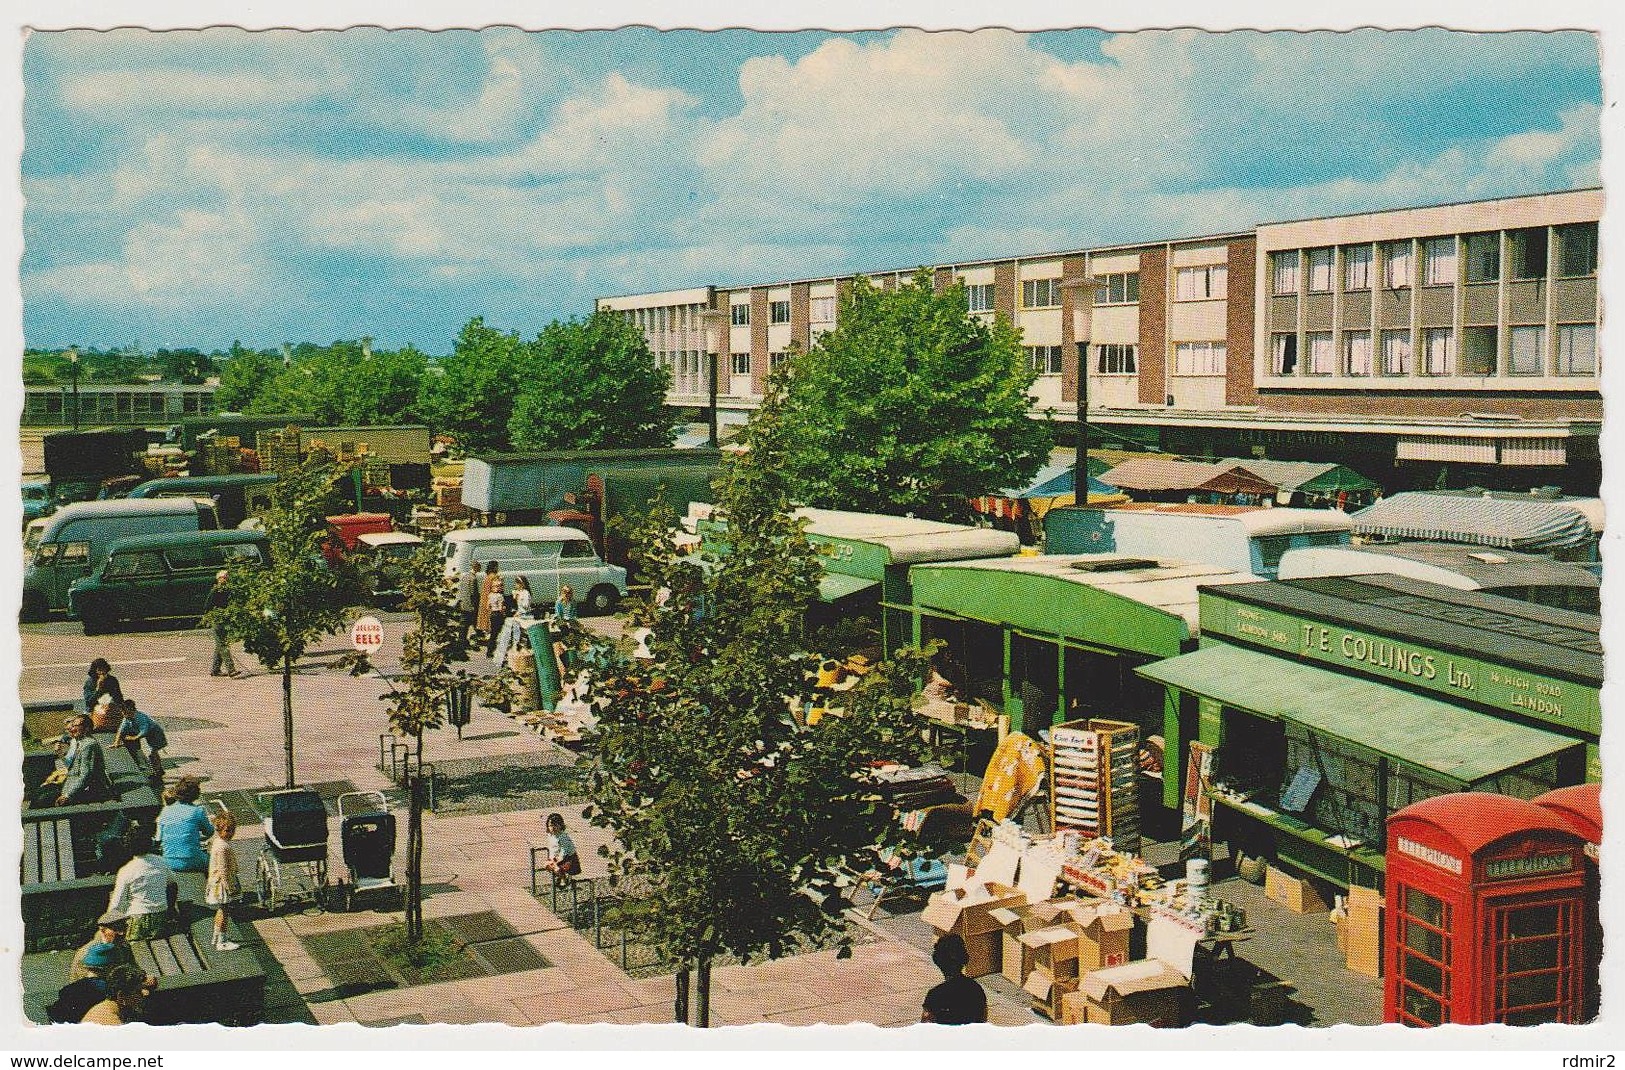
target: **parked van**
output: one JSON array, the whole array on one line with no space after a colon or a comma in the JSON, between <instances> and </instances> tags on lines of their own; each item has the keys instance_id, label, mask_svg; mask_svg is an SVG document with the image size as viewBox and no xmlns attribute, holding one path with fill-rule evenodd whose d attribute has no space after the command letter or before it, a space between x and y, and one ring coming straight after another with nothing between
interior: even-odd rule
<instances>
[{"instance_id":1,"label":"parked van","mask_svg":"<svg viewBox=\"0 0 1625 1070\"><path fill-rule=\"evenodd\" d=\"M126 499L73 503L30 524L24 539L25 559L21 613L25 620L39 620L49 612L67 608L69 586L102 566L111 542L124 537L217 529L218 523L213 506L191 500Z\"/></svg>"},{"instance_id":2,"label":"parked van","mask_svg":"<svg viewBox=\"0 0 1625 1070\"><path fill-rule=\"evenodd\" d=\"M1060 507L1045 515L1046 554L1111 553L1213 565L1274 580L1283 554L1299 547L1347 546L1352 542L1352 522L1347 514L1333 509L1274 508L1176 503L1132 503L1103 508Z\"/></svg>"},{"instance_id":3,"label":"parked van","mask_svg":"<svg viewBox=\"0 0 1625 1070\"><path fill-rule=\"evenodd\" d=\"M109 544L106 560L94 573L73 583L68 592L68 616L81 621L87 636L109 630L122 621L136 622L168 617L197 618L205 612L209 593L220 568L259 567L269 560L269 544L262 533L239 530L216 530L120 538Z\"/></svg>"},{"instance_id":4,"label":"parked van","mask_svg":"<svg viewBox=\"0 0 1625 1070\"><path fill-rule=\"evenodd\" d=\"M626 569L602 562L586 533L574 528L549 526L467 528L445 534L442 553L447 577L455 577L467 569L471 561L478 561L482 569L494 559L506 581L522 575L528 580L534 603L541 607L556 600L561 585L571 585L578 603L588 612L608 614L626 593Z\"/></svg>"},{"instance_id":5,"label":"parked van","mask_svg":"<svg viewBox=\"0 0 1625 1070\"><path fill-rule=\"evenodd\" d=\"M128 493L130 498L196 498L214 502L221 528L237 528L250 516L259 513L270 503L270 485L276 482L276 474L229 474L227 475L161 478L142 482Z\"/></svg>"},{"instance_id":6,"label":"parked van","mask_svg":"<svg viewBox=\"0 0 1625 1070\"><path fill-rule=\"evenodd\" d=\"M358 536L352 554L360 559L360 567L363 581L371 593L373 604L386 608L397 605L404 599L403 572L407 562L426 544L421 537L408 532L367 532Z\"/></svg>"}]
</instances>

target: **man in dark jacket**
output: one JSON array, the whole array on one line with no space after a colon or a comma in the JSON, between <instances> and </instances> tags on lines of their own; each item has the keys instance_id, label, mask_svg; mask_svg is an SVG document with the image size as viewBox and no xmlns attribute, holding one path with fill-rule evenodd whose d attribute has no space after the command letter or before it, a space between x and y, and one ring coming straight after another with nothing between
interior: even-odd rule
<instances>
[{"instance_id":1,"label":"man in dark jacket","mask_svg":"<svg viewBox=\"0 0 1625 1070\"><path fill-rule=\"evenodd\" d=\"M468 569L458 575L456 591L456 602L461 620L461 642L464 647L468 645L477 617L481 584L480 564L476 561L471 561Z\"/></svg>"},{"instance_id":2,"label":"man in dark jacket","mask_svg":"<svg viewBox=\"0 0 1625 1070\"><path fill-rule=\"evenodd\" d=\"M210 675L234 677L239 675L235 666L224 622L216 617L212 624L215 641L213 659ZM221 570L217 574L215 583L210 591L206 605L206 612L226 609L230 603L227 570Z\"/></svg>"},{"instance_id":3,"label":"man in dark jacket","mask_svg":"<svg viewBox=\"0 0 1625 1070\"><path fill-rule=\"evenodd\" d=\"M115 793L107 771L105 754L100 743L92 735L90 717L79 715L67 720L66 727L70 741L63 757L66 768L66 775L54 806L76 805L103 801L113 798Z\"/></svg>"}]
</instances>

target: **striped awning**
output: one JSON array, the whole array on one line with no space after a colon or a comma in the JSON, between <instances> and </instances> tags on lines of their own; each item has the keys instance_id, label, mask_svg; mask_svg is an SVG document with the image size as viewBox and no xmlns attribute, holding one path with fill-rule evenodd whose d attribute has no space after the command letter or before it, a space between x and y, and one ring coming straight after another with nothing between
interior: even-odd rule
<instances>
[{"instance_id":1,"label":"striped awning","mask_svg":"<svg viewBox=\"0 0 1625 1070\"><path fill-rule=\"evenodd\" d=\"M1499 498L1407 492L1384 499L1352 515L1355 535L1479 544L1536 553L1580 548L1594 542L1597 536L1582 512L1558 502L1509 500Z\"/></svg>"}]
</instances>

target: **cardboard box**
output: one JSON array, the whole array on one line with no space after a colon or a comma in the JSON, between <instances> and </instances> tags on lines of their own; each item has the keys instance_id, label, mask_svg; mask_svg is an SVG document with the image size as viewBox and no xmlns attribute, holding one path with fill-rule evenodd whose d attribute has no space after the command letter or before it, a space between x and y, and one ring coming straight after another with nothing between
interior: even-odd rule
<instances>
[{"instance_id":1,"label":"cardboard box","mask_svg":"<svg viewBox=\"0 0 1625 1070\"><path fill-rule=\"evenodd\" d=\"M1003 932L996 930L988 932L972 935L964 939L969 958L964 973L967 977L976 978L1001 972Z\"/></svg>"},{"instance_id":2,"label":"cardboard box","mask_svg":"<svg viewBox=\"0 0 1625 1070\"><path fill-rule=\"evenodd\" d=\"M1292 875L1271 865L1266 872L1265 893L1267 898L1285 907L1295 913L1316 913L1325 912L1329 909L1309 881Z\"/></svg>"},{"instance_id":3,"label":"cardboard box","mask_svg":"<svg viewBox=\"0 0 1625 1070\"><path fill-rule=\"evenodd\" d=\"M1348 896L1345 920L1342 927L1346 932L1346 964L1349 969L1369 977L1380 977L1382 969L1382 941L1384 898L1374 889L1351 887Z\"/></svg>"},{"instance_id":4,"label":"cardboard box","mask_svg":"<svg viewBox=\"0 0 1625 1070\"><path fill-rule=\"evenodd\" d=\"M1020 939L1021 944L1033 950L1035 970L1042 971L1054 980L1078 977L1078 948L1080 935L1074 926L1062 924L1047 927L1024 934Z\"/></svg>"},{"instance_id":5,"label":"cardboard box","mask_svg":"<svg viewBox=\"0 0 1625 1070\"><path fill-rule=\"evenodd\" d=\"M1061 1021L1066 996L1077 991L1080 983L1078 978L1055 978L1044 969L1038 968L1029 975L1022 989L1033 999L1033 1009L1056 1021Z\"/></svg>"},{"instance_id":6,"label":"cardboard box","mask_svg":"<svg viewBox=\"0 0 1625 1070\"><path fill-rule=\"evenodd\" d=\"M1021 938L1027 930L1028 920L1033 908L1025 904L1011 907L998 908L989 912L989 917L1000 924L1001 930L1001 974L1019 987L1033 968L1032 949L1021 943Z\"/></svg>"},{"instance_id":7,"label":"cardboard box","mask_svg":"<svg viewBox=\"0 0 1625 1070\"><path fill-rule=\"evenodd\" d=\"M1128 960L1130 939L1134 925L1134 915L1127 910L1112 904L1102 905L1073 912L1074 926L1079 930L1078 955L1078 967L1080 974L1125 964Z\"/></svg>"},{"instance_id":8,"label":"cardboard box","mask_svg":"<svg viewBox=\"0 0 1625 1070\"><path fill-rule=\"evenodd\" d=\"M992 910L1026 904L1026 896L1013 887L995 883L974 884L958 889L947 889L931 896L920 917L940 934L954 932L964 937L1002 931L999 923L990 917Z\"/></svg>"},{"instance_id":9,"label":"cardboard box","mask_svg":"<svg viewBox=\"0 0 1625 1070\"><path fill-rule=\"evenodd\" d=\"M1082 977L1077 994L1083 998L1082 1019L1090 1023L1108 1025L1147 1024L1158 1027L1177 1027L1183 1024L1189 982L1177 969L1158 960L1150 959L1092 972Z\"/></svg>"}]
</instances>

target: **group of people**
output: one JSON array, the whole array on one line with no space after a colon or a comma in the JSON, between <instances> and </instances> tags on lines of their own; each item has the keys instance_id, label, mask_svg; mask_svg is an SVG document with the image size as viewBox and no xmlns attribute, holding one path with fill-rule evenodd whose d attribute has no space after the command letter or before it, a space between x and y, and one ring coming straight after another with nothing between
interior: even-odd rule
<instances>
[{"instance_id":1,"label":"group of people","mask_svg":"<svg viewBox=\"0 0 1625 1070\"><path fill-rule=\"evenodd\" d=\"M137 822L122 822L121 847L126 860L118 867L106 911L97 920L96 934L74 954L65 985L47 1011L50 1021L119 1024L140 1020L146 1001L159 982L136 968L129 940L162 939L183 924L177 871L205 873L204 902L215 911L212 946L217 953L240 950L240 945L226 938L228 912L241 896L237 857L232 845L237 823L228 809L220 808L211 814L197 802L202 791L197 777L180 777L166 793L153 830Z\"/></svg>"},{"instance_id":2,"label":"group of people","mask_svg":"<svg viewBox=\"0 0 1625 1070\"><path fill-rule=\"evenodd\" d=\"M35 808L93 804L117 799L119 793L111 779L105 749L95 733L112 731L114 745L126 748L137 767L145 769L155 790L163 790L163 752L168 746L167 736L160 722L138 709L135 702L125 695L107 660L98 657L89 666L83 688L84 710L65 719L62 733L53 743L60 764L39 784L31 787L28 804Z\"/></svg>"},{"instance_id":3,"label":"group of people","mask_svg":"<svg viewBox=\"0 0 1625 1070\"><path fill-rule=\"evenodd\" d=\"M482 570L479 561L472 561L467 571L458 576L457 603L462 618L463 644L483 643L486 656L501 662L499 654L520 645L525 623L535 619L536 606L529 582L524 576L515 577L510 586L496 561L487 562ZM578 610L571 586L563 585L552 607L552 619L557 622L578 619Z\"/></svg>"}]
</instances>

